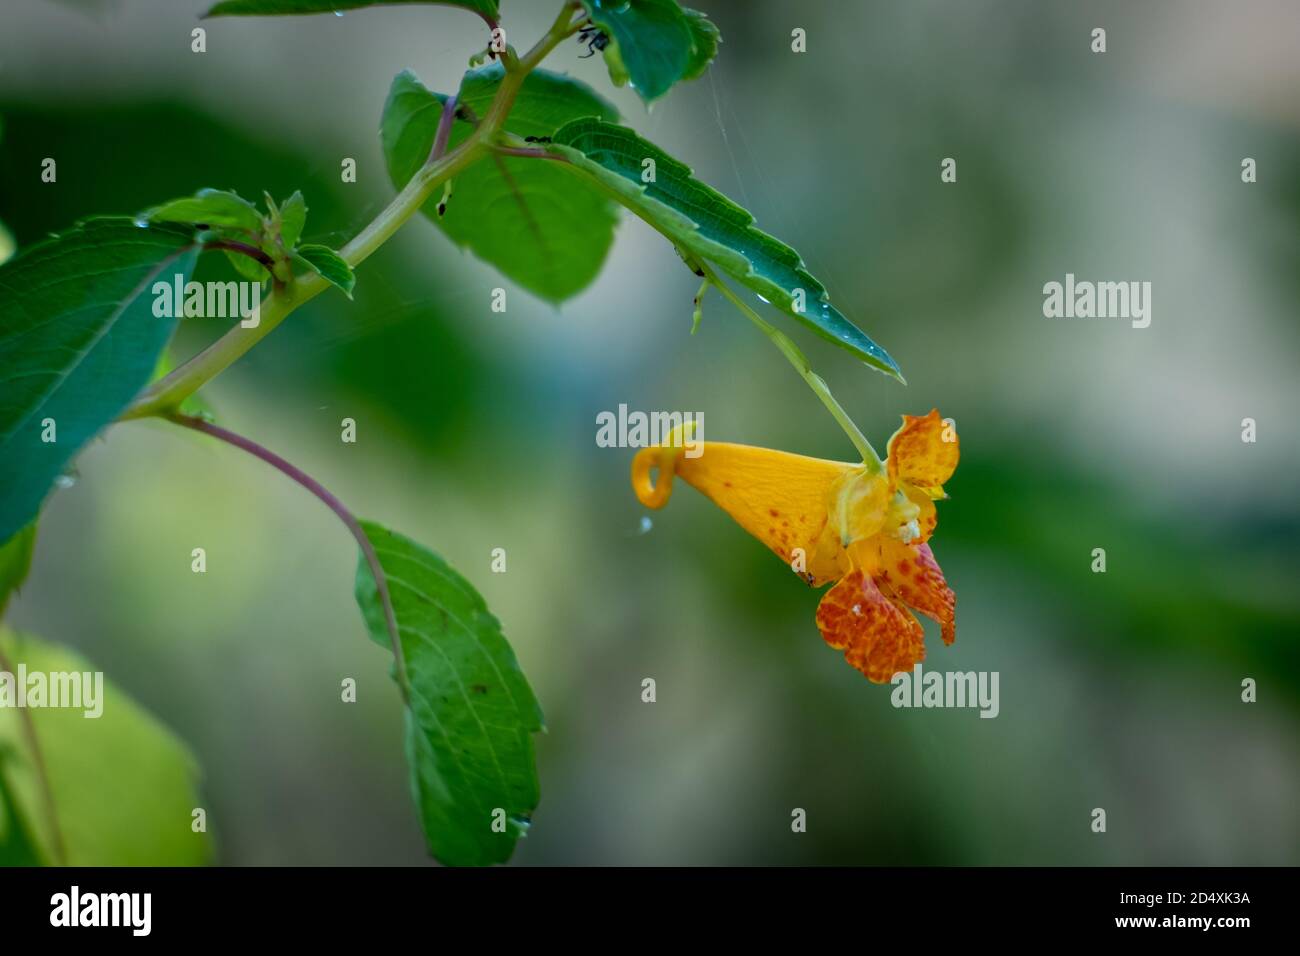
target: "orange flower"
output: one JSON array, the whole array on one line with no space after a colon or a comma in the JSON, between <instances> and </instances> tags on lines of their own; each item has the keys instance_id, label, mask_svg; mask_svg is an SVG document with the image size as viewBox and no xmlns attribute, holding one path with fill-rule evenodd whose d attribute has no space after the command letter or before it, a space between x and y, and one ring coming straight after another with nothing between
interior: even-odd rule
<instances>
[{"instance_id":1,"label":"orange flower","mask_svg":"<svg viewBox=\"0 0 1300 956\"><path fill-rule=\"evenodd\" d=\"M924 658L923 629L909 607L939 622L945 645L955 640L955 599L927 543L937 524L935 500L945 497L943 486L955 469L960 454L955 432L934 410L924 417L903 416L904 425L890 438L885 466L836 462L737 444L704 442L699 457L686 458L679 435L665 445L640 450L632 463L632 483L640 502L651 508L662 508L670 497L674 475L679 476L724 509L740 525L784 560L812 586L836 582L823 596L815 618L825 640L873 682L886 683L896 672L907 671Z\"/></svg>"}]
</instances>

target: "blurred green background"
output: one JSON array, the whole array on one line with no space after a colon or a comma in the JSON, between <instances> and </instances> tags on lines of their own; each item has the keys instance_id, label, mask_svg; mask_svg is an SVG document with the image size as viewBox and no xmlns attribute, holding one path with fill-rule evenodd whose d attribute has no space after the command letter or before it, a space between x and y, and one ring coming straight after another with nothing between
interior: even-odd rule
<instances>
[{"instance_id":1,"label":"blurred green background","mask_svg":"<svg viewBox=\"0 0 1300 956\"><path fill-rule=\"evenodd\" d=\"M800 331L795 337L879 448L905 413L938 408L961 429L962 458L932 544L959 599L958 642L945 649L929 629L930 667L1000 671L1001 713L898 710L817 635L814 594L716 508L683 485L646 534L627 478L632 451L595 447L596 414L619 406L704 412L704 436L845 459L852 447L776 351L715 294L689 337L694 278L648 226L625 220L601 278L559 311L528 297L417 218L361 269L354 304L333 293L314 300L204 392L225 424L285 454L352 506L438 550L472 580L501 619L548 717L537 747L543 799L517 864L1293 864L1300 861L1300 635L1296 295L1300 288L1300 10L1290 3L699 2L723 30L724 46L710 73L647 110L569 42L547 62L612 96L629 122L755 213L760 225L796 246L842 308L897 358L910 382L903 388ZM398 697L352 600L355 546L330 512L280 475L235 450L157 422L114 427L79 460L79 482L55 495L44 516L31 580L9 614L13 625L78 648L187 740L198 754L220 861L231 864L414 864L427 861L406 784ZM392 197L376 130L391 76L409 66L432 88L450 91L487 34L476 17L449 8L388 8L325 17L206 21L208 53L189 51L202 0L6 2L0 16L0 218L23 246L90 213L130 213L204 186L307 195L307 240L341 245ZM1153 324L1043 318L1042 285L1065 276L1153 282ZM503 0L504 23L516 45L528 45L554 16L555 2ZM223 330L195 320L177 342L182 358ZM958 159L958 184L940 184L940 159ZM357 158L359 183L339 183L341 158ZM359 702L340 703L339 680L358 678ZM357 445L339 443L341 418L358 420ZM488 309L495 285L511 290L505 315ZM1089 52L1092 27L1108 29L1108 53ZM58 159L57 184L38 182L43 157ZM207 548L208 574L190 573L190 550ZM1258 160L1259 183L1240 182L1244 156ZM641 678L657 679L658 703L641 703ZM1258 443L1241 443L1242 418L1258 420ZM1090 832L1092 808L1107 809L1108 833ZM792 28L807 30L808 53L790 52ZM791 833L793 807L807 809L808 833ZM1258 703L1239 701L1244 677L1258 681ZM1107 549L1108 573L1090 572L1094 547ZM490 573L495 547L507 549L508 573ZM220 277L227 266L212 255L198 277Z\"/></svg>"}]
</instances>

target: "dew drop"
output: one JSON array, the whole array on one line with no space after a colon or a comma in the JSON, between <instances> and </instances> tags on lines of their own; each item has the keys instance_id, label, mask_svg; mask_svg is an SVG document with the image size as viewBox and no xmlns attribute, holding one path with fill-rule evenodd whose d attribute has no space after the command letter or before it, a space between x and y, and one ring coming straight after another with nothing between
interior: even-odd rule
<instances>
[{"instance_id":1,"label":"dew drop","mask_svg":"<svg viewBox=\"0 0 1300 956\"><path fill-rule=\"evenodd\" d=\"M648 516L642 516L640 520L639 533L642 534L646 534L652 529L653 525L652 519Z\"/></svg>"}]
</instances>

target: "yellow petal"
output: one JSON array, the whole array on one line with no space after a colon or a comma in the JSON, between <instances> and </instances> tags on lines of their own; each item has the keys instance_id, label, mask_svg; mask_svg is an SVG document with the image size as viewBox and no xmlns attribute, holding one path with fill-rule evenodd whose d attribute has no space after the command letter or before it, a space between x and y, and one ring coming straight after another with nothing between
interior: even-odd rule
<instances>
[{"instance_id":1,"label":"yellow petal","mask_svg":"<svg viewBox=\"0 0 1300 956\"><path fill-rule=\"evenodd\" d=\"M633 459L631 474L633 489L641 503L647 507L657 509L663 507L670 498L675 470L675 462L685 451L681 448L654 446L640 450ZM652 469L657 471L655 479L651 482L650 473Z\"/></svg>"},{"instance_id":2,"label":"yellow petal","mask_svg":"<svg viewBox=\"0 0 1300 956\"><path fill-rule=\"evenodd\" d=\"M932 498L944 497L942 486L953 474L959 458L959 446L955 429L942 420L936 408L924 417L903 415L904 425L889 439L887 465L890 482L905 481L925 492Z\"/></svg>"},{"instance_id":3,"label":"yellow petal","mask_svg":"<svg viewBox=\"0 0 1300 956\"><path fill-rule=\"evenodd\" d=\"M748 532L761 541L789 565L797 561L796 549L803 549L804 578L814 585L838 577L844 572L839 563L842 551L822 538L828 523L828 501L833 484L858 466L739 444L703 442L701 455L689 459L680 448L656 448L640 450L633 463L633 484L642 503L657 508L667 501L674 473L711 499ZM658 466L660 473L653 486L649 481L649 471Z\"/></svg>"},{"instance_id":4,"label":"yellow petal","mask_svg":"<svg viewBox=\"0 0 1300 956\"><path fill-rule=\"evenodd\" d=\"M891 504L894 494L885 476L859 465L845 473L832 487L828 504L831 525L838 533L841 544L847 548L851 543L873 537L880 532L891 515Z\"/></svg>"}]
</instances>

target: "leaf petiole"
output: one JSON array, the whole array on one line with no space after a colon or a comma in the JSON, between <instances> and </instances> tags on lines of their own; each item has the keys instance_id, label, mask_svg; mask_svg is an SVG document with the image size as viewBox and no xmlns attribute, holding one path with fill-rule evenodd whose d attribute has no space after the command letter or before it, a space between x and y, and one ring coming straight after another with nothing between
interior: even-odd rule
<instances>
[{"instance_id":1,"label":"leaf petiole","mask_svg":"<svg viewBox=\"0 0 1300 956\"><path fill-rule=\"evenodd\" d=\"M398 628L384 572L373 547L357 519L343 503L316 480L280 456L254 441L199 417L174 412L163 416L177 424L214 437L243 450L269 464L306 489L319 499L338 516L357 542L375 580L394 654L397 681L405 703L410 706L410 687Z\"/></svg>"},{"instance_id":2,"label":"leaf petiole","mask_svg":"<svg viewBox=\"0 0 1300 956\"><path fill-rule=\"evenodd\" d=\"M219 239L203 243L205 249L218 249L231 251L247 256L269 270L274 266L274 259L262 250L249 244L229 239Z\"/></svg>"}]
</instances>

